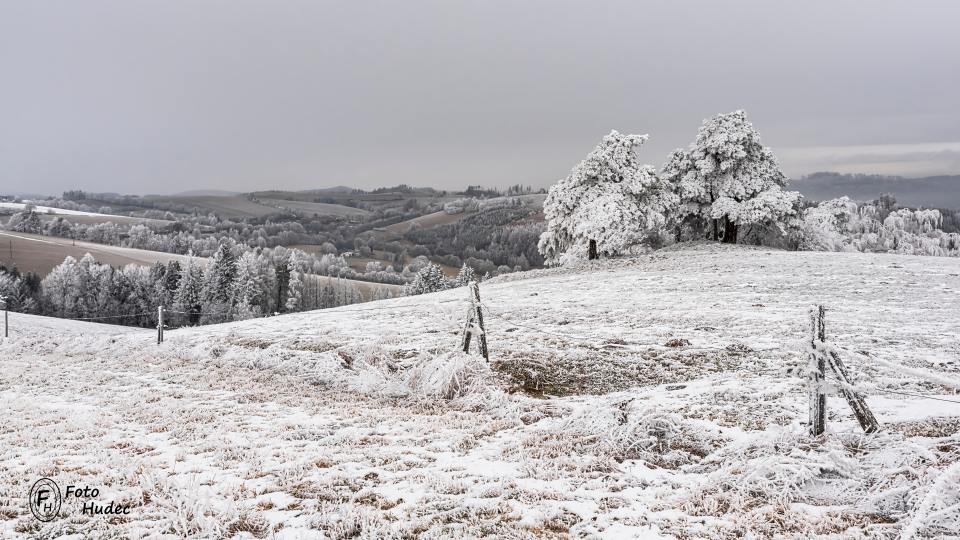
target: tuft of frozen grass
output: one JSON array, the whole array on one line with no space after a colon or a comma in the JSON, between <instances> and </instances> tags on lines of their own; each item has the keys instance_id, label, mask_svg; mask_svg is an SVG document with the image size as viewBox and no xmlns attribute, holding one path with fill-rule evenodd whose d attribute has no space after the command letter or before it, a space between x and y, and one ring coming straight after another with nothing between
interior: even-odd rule
<instances>
[{"instance_id":1,"label":"tuft of frozen grass","mask_svg":"<svg viewBox=\"0 0 960 540\"><path fill-rule=\"evenodd\" d=\"M933 483L925 490L919 498L919 504L901 534L902 540L908 540L918 537L926 537L953 534L960 530L960 462L955 462L938 475Z\"/></svg>"},{"instance_id":2,"label":"tuft of frozen grass","mask_svg":"<svg viewBox=\"0 0 960 540\"><path fill-rule=\"evenodd\" d=\"M452 399L461 397L487 386L492 373L485 359L481 357L460 352L456 352L427 357L410 369L406 376L406 385L413 395L438 399Z\"/></svg>"},{"instance_id":3,"label":"tuft of frozen grass","mask_svg":"<svg viewBox=\"0 0 960 540\"><path fill-rule=\"evenodd\" d=\"M821 444L812 444L802 435L788 430L775 436L750 440L745 444L729 445L712 455L699 466L705 469L713 469L693 491L693 496L683 504L684 510L696 515L722 515L739 508L750 509L771 504L784 506L804 500L814 485L822 485L833 479L855 476L859 469L857 462L835 438Z\"/></svg>"},{"instance_id":4,"label":"tuft of frozen grass","mask_svg":"<svg viewBox=\"0 0 960 540\"><path fill-rule=\"evenodd\" d=\"M681 418L678 414L653 410L648 411L640 411L627 415L622 424L613 430L603 442L604 450L612 456L619 459L642 458L650 453L663 453L669 450L671 440L680 430Z\"/></svg>"}]
</instances>

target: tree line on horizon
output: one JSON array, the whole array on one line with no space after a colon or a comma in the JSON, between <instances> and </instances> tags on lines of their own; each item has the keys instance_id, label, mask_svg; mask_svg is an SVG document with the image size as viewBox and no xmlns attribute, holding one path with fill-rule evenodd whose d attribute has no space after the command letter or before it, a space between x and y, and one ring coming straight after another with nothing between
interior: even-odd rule
<instances>
[{"instance_id":1,"label":"tree line on horizon","mask_svg":"<svg viewBox=\"0 0 960 540\"><path fill-rule=\"evenodd\" d=\"M0 297L5 297L11 310L28 313L75 319L94 319L102 322L148 327L157 325L157 307L164 306L171 314L166 322L179 326L215 323L252 318L272 314L341 306L368 300L391 298L400 294L384 287L378 288L366 300L354 282L337 278L323 279L307 271L308 261L296 250L241 251L225 242L205 263L192 256L183 264L176 260L147 267L131 264L118 268L99 263L89 253L79 260L69 256L42 279L35 274L0 267Z\"/></svg>"}]
</instances>

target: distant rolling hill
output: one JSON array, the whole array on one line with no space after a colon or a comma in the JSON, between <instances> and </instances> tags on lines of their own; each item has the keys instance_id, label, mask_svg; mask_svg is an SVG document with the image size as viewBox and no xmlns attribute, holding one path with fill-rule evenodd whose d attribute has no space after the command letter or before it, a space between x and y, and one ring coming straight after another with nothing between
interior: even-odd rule
<instances>
[{"instance_id":1,"label":"distant rolling hill","mask_svg":"<svg viewBox=\"0 0 960 540\"><path fill-rule=\"evenodd\" d=\"M116 266L123 266L130 263L148 267L157 262L165 263L171 260L177 260L185 263L189 257L182 255L120 247L17 232L0 231L0 264L11 267L15 266L22 272L30 271L45 277L53 267L63 262L66 255L79 259L89 252L99 262Z\"/></svg>"},{"instance_id":2,"label":"distant rolling hill","mask_svg":"<svg viewBox=\"0 0 960 540\"><path fill-rule=\"evenodd\" d=\"M365 216L370 214L369 211L358 208L335 204L277 199L262 198L257 200L259 203L304 215L354 216Z\"/></svg>"},{"instance_id":3,"label":"distant rolling hill","mask_svg":"<svg viewBox=\"0 0 960 540\"><path fill-rule=\"evenodd\" d=\"M20 271L36 273L42 277L47 275L54 266L61 264L66 256L72 256L78 260L89 252L98 262L118 267L130 264L142 266L150 266L157 262L166 263L174 259L185 265L190 256L71 240L61 238L0 230L0 264L10 267L17 267ZM371 299L377 289L387 289L399 293L403 286L345 279L341 280L358 287L365 299ZM330 282L341 278L309 274L306 279ZM200 264L205 265L207 259L202 257L194 257Z\"/></svg>"},{"instance_id":4,"label":"distant rolling hill","mask_svg":"<svg viewBox=\"0 0 960 540\"><path fill-rule=\"evenodd\" d=\"M148 196L147 199L159 202L166 202L184 206L215 214L224 219L234 219L257 218L265 217L280 212L277 208L257 203L248 199L244 196L192 195L194 196Z\"/></svg>"},{"instance_id":5,"label":"distant rolling hill","mask_svg":"<svg viewBox=\"0 0 960 540\"><path fill-rule=\"evenodd\" d=\"M198 189L194 190L190 190L179 192L169 196L181 197L202 196L228 197L231 196L241 195L241 192L213 189Z\"/></svg>"},{"instance_id":6,"label":"distant rolling hill","mask_svg":"<svg viewBox=\"0 0 960 540\"><path fill-rule=\"evenodd\" d=\"M790 182L790 188L798 191L811 200L826 200L846 195L855 200L874 200L882 193L892 193L901 205L943 208L960 209L960 175L917 178L908 178L874 175L856 175L827 172L821 172Z\"/></svg>"}]
</instances>

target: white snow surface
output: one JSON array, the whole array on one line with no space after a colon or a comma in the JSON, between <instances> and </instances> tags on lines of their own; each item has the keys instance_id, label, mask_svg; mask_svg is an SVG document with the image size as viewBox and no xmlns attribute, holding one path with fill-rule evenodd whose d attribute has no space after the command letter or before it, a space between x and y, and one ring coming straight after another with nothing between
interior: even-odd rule
<instances>
[{"instance_id":1,"label":"white snow surface","mask_svg":"<svg viewBox=\"0 0 960 540\"><path fill-rule=\"evenodd\" d=\"M167 331L165 344L156 345L156 331L10 314L11 338L0 341L0 400L4 421L0 434L0 536L203 538L384 538L401 537L594 538L883 537L955 535L960 525L960 493L956 481L960 459L960 402L960 394L960 259L851 253L787 252L696 243L633 258L507 275L480 285L491 363L458 352L467 289L227 324ZM808 437L806 383L790 371L806 364L809 305L826 304L827 342L839 351L856 385L877 391L866 399L884 429L864 436L836 387L828 393L828 432L821 438ZM66 502L58 519L44 524L31 517L25 498L31 484L42 477L101 489L100 502L129 502L132 513L118 518L80 515L79 502Z\"/></svg>"},{"instance_id":2,"label":"white snow surface","mask_svg":"<svg viewBox=\"0 0 960 540\"><path fill-rule=\"evenodd\" d=\"M108 217L118 217L113 215L100 213L76 210L72 210L54 207L40 206L33 205L36 212L42 214L68 215L72 215L76 216L80 215L85 216ZM0 208L7 208L17 210L24 210L28 203L0 202Z\"/></svg>"}]
</instances>

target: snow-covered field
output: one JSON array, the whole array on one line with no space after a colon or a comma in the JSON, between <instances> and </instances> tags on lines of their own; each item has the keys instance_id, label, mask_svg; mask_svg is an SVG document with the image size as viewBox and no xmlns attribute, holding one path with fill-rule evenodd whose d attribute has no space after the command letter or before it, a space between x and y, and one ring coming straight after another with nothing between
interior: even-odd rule
<instances>
[{"instance_id":1,"label":"snow-covered field","mask_svg":"<svg viewBox=\"0 0 960 540\"><path fill-rule=\"evenodd\" d=\"M733 538L747 535L797 537L927 537L957 533L960 511L960 259L839 253L803 253L696 244L589 266L513 274L481 284L492 366L456 352L466 289L314 312L168 332L164 345L155 344L155 332L11 314L11 338L0 343L0 404L5 414L0 436L0 537L77 533L77 537L240 537L313 538L468 537ZM819 440L806 436L806 384L789 370L805 363L808 306L827 305L827 340L840 350L858 385L871 389L868 402L884 428L879 434L864 435L834 390L829 399L828 433ZM100 500L132 504L129 516L80 516L77 502L66 502L60 519L44 524L31 517L24 497L33 482L42 477L100 488Z\"/></svg>"},{"instance_id":2,"label":"snow-covered field","mask_svg":"<svg viewBox=\"0 0 960 540\"><path fill-rule=\"evenodd\" d=\"M105 214L99 213L43 206L34 206L34 210L39 213L72 216L86 216L109 217L116 217L109 214ZM5 208L22 211L26 208L27 203L4 202L0 202L0 208Z\"/></svg>"}]
</instances>

